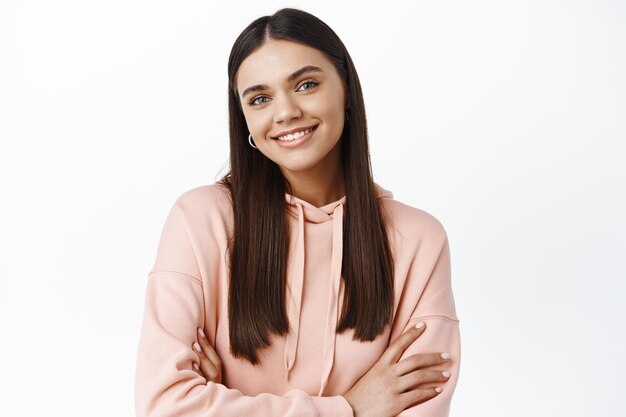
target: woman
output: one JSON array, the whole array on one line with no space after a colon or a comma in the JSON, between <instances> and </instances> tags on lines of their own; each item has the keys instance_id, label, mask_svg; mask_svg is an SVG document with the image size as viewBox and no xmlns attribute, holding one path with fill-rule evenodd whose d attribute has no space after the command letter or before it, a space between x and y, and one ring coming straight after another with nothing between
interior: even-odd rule
<instances>
[{"instance_id":1,"label":"woman","mask_svg":"<svg viewBox=\"0 0 626 417\"><path fill-rule=\"evenodd\" d=\"M229 58L230 172L215 184L198 187L183 193L173 205L163 229L156 261L149 275L136 374L136 411L138 416L397 416L446 416L458 376L460 360L459 329L450 282L450 259L446 231L432 215L394 200L391 193L372 181L364 104L358 76L347 50L334 32L318 18L297 9L284 9L253 21L236 40Z\"/></svg>"}]
</instances>

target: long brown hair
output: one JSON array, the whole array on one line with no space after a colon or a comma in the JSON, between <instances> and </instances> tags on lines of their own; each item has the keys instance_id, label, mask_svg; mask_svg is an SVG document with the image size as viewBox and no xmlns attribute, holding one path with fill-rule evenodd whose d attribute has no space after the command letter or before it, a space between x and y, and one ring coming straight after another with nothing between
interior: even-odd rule
<instances>
[{"instance_id":1,"label":"long brown hair","mask_svg":"<svg viewBox=\"0 0 626 417\"><path fill-rule=\"evenodd\" d=\"M286 263L289 245L289 224L286 218L285 192L291 191L277 164L247 144L248 131L235 82L238 69L244 59L270 39L290 40L314 47L324 53L335 66L347 89L349 118L340 137L342 159L346 181L346 199L344 221L342 278L345 284L344 301L337 332L355 328L354 339L371 342L393 319L393 261L385 229L385 222L372 177L364 102L359 79L351 58L343 43L331 28L315 16L298 9L282 8L272 15L257 18L239 35L232 48L228 63L229 89L230 170L217 182L227 187L230 192L234 216L234 232L229 245L229 266L230 274L228 303L230 347L233 356L245 358L253 364L260 362L256 350L270 345L270 333L284 335L290 331L286 310Z\"/></svg>"}]
</instances>

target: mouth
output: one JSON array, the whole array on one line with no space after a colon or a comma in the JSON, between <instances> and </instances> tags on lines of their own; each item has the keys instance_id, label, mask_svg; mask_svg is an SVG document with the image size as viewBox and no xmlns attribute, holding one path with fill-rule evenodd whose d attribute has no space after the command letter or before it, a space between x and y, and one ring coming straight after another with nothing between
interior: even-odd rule
<instances>
[{"instance_id":1,"label":"mouth","mask_svg":"<svg viewBox=\"0 0 626 417\"><path fill-rule=\"evenodd\" d=\"M272 139L277 140L284 142L289 142L294 141L311 132L315 130L316 130L319 125L318 124L313 126L301 129L282 136L272 137Z\"/></svg>"}]
</instances>

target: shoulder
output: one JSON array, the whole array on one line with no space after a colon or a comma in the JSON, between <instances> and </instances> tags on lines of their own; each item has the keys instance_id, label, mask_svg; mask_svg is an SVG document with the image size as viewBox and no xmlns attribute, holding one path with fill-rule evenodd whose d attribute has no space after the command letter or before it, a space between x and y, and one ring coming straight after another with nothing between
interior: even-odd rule
<instances>
[{"instance_id":1,"label":"shoulder","mask_svg":"<svg viewBox=\"0 0 626 417\"><path fill-rule=\"evenodd\" d=\"M159 271L178 272L188 276L200 279L203 275L201 267L208 260L212 260L219 255L227 239L227 234L229 230L228 199L228 190L217 184L212 184L193 188L180 193L171 206L161 233L156 259L151 272ZM212 250L219 247L220 251Z\"/></svg>"},{"instance_id":2,"label":"shoulder","mask_svg":"<svg viewBox=\"0 0 626 417\"><path fill-rule=\"evenodd\" d=\"M394 235L398 235L405 239L415 241L421 241L425 239L432 241L438 241L442 242L447 239L447 234L445 228L440 220L434 215L424 209L418 208L394 199L392 194L388 191L379 197L387 225L387 227L393 231Z\"/></svg>"},{"instance_id":3,"label":"shoulder","mask_svg":"<svg viewBox=\"0 0 626 417\"><path fill-rule=\"evenodd\" d=\"M230 202L230 195L228 189L223 185L216 183L193 187L181 193L174 203L182 208L193 210L199 208L216 208Z\"/></svg>"},{"instance_id":4,"label":"shoulder","mask_svg":"<svg viewBox=\"0 0 626 417\"><path fill-rule=\"evenodd\" d=\"M232 209L230 193L226 186L218 183L214 183L191 188L181 193L174 202L172 210L181 212L188 221L205 223L208 219L209 222L216 219L222 219L231 217Z\"/></svg>"}]
</instances>

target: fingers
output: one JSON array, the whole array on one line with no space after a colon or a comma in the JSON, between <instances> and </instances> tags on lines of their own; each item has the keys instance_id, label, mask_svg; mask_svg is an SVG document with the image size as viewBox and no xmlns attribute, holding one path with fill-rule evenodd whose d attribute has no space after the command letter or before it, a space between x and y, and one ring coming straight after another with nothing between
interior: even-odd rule
<instances>
[{"instance_id":1,"label":"fingers","mask_svg":"<svg viewBox=\"0 0 626 417\"><path fill-rule=\"evenodd\" d=\"M198 340L202 349L205 353L212 364L221 369L222 364L220 359L216 352L209 342L204 333L202 329L198 328Z\"/></svg>"},{"instance_id":2,"label":"fingers","mask_svg":"<svg viewBox=\"0 0 626 417\"><path fill-rule=\"evenodd\" d=\"M204 351L202 349L198 342L193 342L192 348L198 356L199 366L194 366L194 370L209 380L212 380L217 377L217 370L215 366L211 362ZM193 365L197 365L195 361Z\"/></svg>"},{"instance_id":3,"label":"fingers","mask_svg":"<svg viewBox=\"0 0 626 417\"><path fill-rule=\"evenodd\" d=\"M206 338L202 329L198 329L198 339L199 343L197 342L192 343L192 348L198 356L199 364L194 363L194 369L200 374L208 380L218 383L221 383L221 371L222 367L221 362L217 354Z\"/></svg>"},{"instance_id":4,"label":"fingers","mask_svg":"<svg viewBox=\"0 0 626 417\"><path fill-rule=\"evenodd\" d=\"M414 341L423 333L426 327L425 322L420 322L415 325L392 341L381 357L380 361L387 364L395 364L400 358L406 349Z\"/></svg>"},{"instance_id":5,"label":"fingers","mask_svg":"<svg viewBox=\"0 0 626 417\"><path fill-rule=\"evenodd\" d=\"M425 402L433 398L438 395L442 392L442 387L432 387L434 388L429 388L410 391L402 394L400 394L401 401L406 404L405 409L411 406Z\"/></svg>"},{"instance_id":6,"label":"fingers","mask_svg":"<svg viewBox=\"0 0 626 417\"><path fill-rule=\"evenodd\" d=\"M447 381L450 377L450 372L446 371L437 371L417 370L399 378L398 385L400 392L404 392L410 389L412 389L422 384L431 383L442 383Z\"/></svg>"},{"instance_id":7,"label":"fingers","mask_svg":"<svg viewBox=\"0 0 626 417\"><path fill-rule=\"evenodd\" d=\"M417 369L445 363L449 361L449 353L445 352L432 352L434 353L414 354L398 362L394 367L397 375L404 375Z\"/></svg>"}]
</instances>

